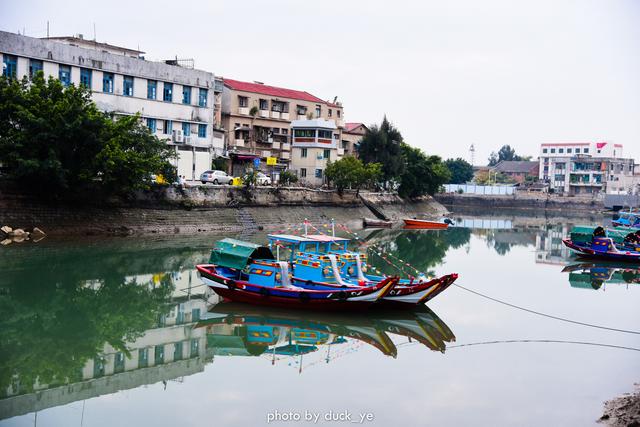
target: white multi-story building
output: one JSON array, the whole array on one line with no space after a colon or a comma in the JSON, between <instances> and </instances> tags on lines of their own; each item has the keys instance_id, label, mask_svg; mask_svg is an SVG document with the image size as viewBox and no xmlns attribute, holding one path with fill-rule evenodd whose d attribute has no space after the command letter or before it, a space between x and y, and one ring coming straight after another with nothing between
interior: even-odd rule
<instances>
[{"instance_id":1,"label":"white multi-story building","mask_svg":"<svg viewBox=\"0 0 640 427\"><path fill-rule=\"evenodd\" d=\"M295 120L291 122L292 134L292 150L291 169L296 172L302 183L318 186L324 184L324 172L329 161L335 161L341 159L344 154L344 149L339 146L339 135L335 134L336 126L333 120L316 119L314 120Z\"/></svg>"},{"instance_id":2,"label":"white multi-story building","mask_svg":"<svg viewBox=\"0 0 640 427\"><path fill-rule=\"evenodd\" d=\"M557 193L569 195L601 193L615 194L626 193L634 175L634 159L623 158L623 145L604 142L585 142L583 143L545 143L541 144L539 159L539 179L549 183L550 189Z\"/></svg>"},{"instance_id":3,"label":"white multi-story building","mask_svg":"<svg viewBox=\"0 0 640 427\"><path fill-rule=\"evenodd\" d=\"M80 35L76 37L55 37L40 39L0 31L0 54L3 64L3 74L13 77L31 76L38 71L43 71L45 77L54 76L65 85L83 85L91 89L92 97L99 109L119 115L132 115L138 113L152 132L175 147L178 157L176 163L177 173L191 179L197 179L200 173L210 168L213 157L222 154L224 147L223 134L214 123L216 91L221 92L222 87L210 72L193 69L191 64L175 60L156 62L145 60L141 51L120 47L85 39Z\"/></svg>"}]
</instances>

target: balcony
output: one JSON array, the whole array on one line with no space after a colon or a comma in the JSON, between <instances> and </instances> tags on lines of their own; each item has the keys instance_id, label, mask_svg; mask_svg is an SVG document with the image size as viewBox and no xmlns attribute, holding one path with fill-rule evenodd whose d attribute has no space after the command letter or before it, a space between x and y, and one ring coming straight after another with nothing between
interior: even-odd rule
<instances>
[{"instance_id":1,"label":"balcony","mask_svg":"<svg viewBox=\"0 0 640 427\"><path fill-rule=\"evenodd\" d=\"M271 118L276 119L280 119L280 112L276 111L271 111Z\"/></svg>"},{"instance_id":2,"label":"balcony","mask_svg":"<svg viewBox=\"0 0 640 427\"><path fill-rule=\"evenodd\" d=\"M281 119L285 120L289 120L289 114L288 112L284 112L282 113L281 114Z\"/></svg>"},{"instance_id":3,"label":"balcony","mask_svg":"<svg viewBox=\"0 0 640 427\"><path fill-rule=\"evenodd\" d=\"M260 110L259 113L260 117L267 118L269 117L269 111L267 110Z\"/></svg>"},{"instance_id":4,"label":"balcony","mask_svg":"<svg viewBox=\"0 0 640 427\"><path fill-rule=\"evenodd\" d=\"M280 158L281 159L286 160L290 160L291 156L292 155L288 152L281 152L279 156Z\"/></svg>"},{"instance_id":5,"label":"balcony","mask_svg":"<svg viewBox=\"0 0 640 427\"><path fill-rule=\"evenodd\" d=\"M266 158L267 157L271 157L271 151L267 150L263 150L262 152L261 150L261 156Z\"/></svg>"},{"instance_id":6,"label":"balcony","mask_svg":"<svg viewBox=\"0 0 640 427\"><path fill-rule=\"evenodd\" d=\"M272 149L277 150L281 149L280 148L280 143L278 142L273 142L272 145Z\"/></svg>"},{"instance_id":7,"label":"balcony","mask_svg":"<svg viewBox=\"0 0 640 427\"><path fill-rule=\"evenodd\" d=\"M243 139L235 139L234 144L234 146L239 147L245 147L245 140Z\"/></svg>"},{"instance_id":8,"label":"balcony","mask_svg":"<svg viewBox=\"0 0 640 427\"><path fill-rule=\"evenodd\" d=\"M306 120L306 115L302 114L304 115L298 114L297 116L297 120Z\"/></svg>"},{"instance_id":9,"label":"balcony","mask_svg":"<svg viewBox=\"0 0 640 427\"><path fill-rule=\"evenodd\" d=\"M337 155L340 156L344 156L345 152L346 151L342 148L338 148L337 151Z\"/></svg>"},{"instance_id":10,"label":"balcony","mask_svg":"<svg viewBox=\"0 0 640 427\"><path fill-rule=\"evenodd\" d=\"M238 110L238 114L244 115L248 115L249 113L249 108L247 107L239 107Z\"/></svg>"},{"instance_id":11,"label":"balcony","mask_svg":"<svg viewBox=\"0 0 640 427\"><path fill-rule=\"evenodd\" d=\"M289 151L291 150L291 146L290 143L282 143L281 145L281 149L284 150Z\"/></svg>"}]
</instances>

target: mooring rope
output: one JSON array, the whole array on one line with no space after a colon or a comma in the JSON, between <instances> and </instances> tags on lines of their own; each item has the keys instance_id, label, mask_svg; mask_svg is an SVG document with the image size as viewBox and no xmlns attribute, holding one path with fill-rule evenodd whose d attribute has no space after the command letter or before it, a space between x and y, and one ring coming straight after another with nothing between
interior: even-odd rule
<instances>
[{"instance_id":1,"label":"mooring rope","mask_svg":"<svg viewBox=\"0 0 640 427\"><path fill-rule=\"evenodd\" d=\"M640 331L635 331L604 326L583 322L552 315L523 307L504 301L497 299L465 287L457 283L453 283L453 285L468 292L498 303L517 309L534 314L556 320L589 327L606 330L624 333L635 334L640 335Z\"/></svg>"}]
</instances>

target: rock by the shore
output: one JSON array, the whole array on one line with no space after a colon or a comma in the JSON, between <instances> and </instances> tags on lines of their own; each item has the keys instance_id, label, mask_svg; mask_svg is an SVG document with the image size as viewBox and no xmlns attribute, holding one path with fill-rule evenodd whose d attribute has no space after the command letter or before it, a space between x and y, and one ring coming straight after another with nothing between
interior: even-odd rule
<instances>
[{"instance_id":1,"label":"rock by the shore","mask_svg":"<svg viewBox=\"0 0 640 427\"><path fill-rule=\"evenodd\" d=\"M640 384L634 384L636 388L635 392L621 396L609 401L605 402L604 414L600 418L598 422L605 425L615 427L640 427Z\"/></svg>"}]
</instances>

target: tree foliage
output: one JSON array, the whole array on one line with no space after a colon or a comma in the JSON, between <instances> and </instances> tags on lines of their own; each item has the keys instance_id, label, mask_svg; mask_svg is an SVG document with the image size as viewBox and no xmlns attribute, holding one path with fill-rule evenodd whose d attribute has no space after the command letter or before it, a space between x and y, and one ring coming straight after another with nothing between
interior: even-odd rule
<instances>
[{"instance_id":1,"label":"tree foliage","mask_svg":"<svg viewBox=\"0 0 640 427\"><path fill-rule=\"evenodd\" d=\"M508 145L504 145L499 149L498 153L492 152L488 160L489 161L488 166L494 166L501 161L517 161L530 160L532 156L521 156L517 155L515 149Z\"/></svg>"},{"instance_id":2,"label":"tree foliage","mask_svg":"<svg viewBox=\"0 0 640 427\"><path fill-rule=\"evenodd\" d=\"M382 165L382 179L386 188L392 181L397 181L404 171L405 167L402 152L403 138L399 130L390 123L385 116L380 126L372 125L363 137L358 149L359 157L364 164L373 163L378 163Z\"/></svg>"},{"instance_id":3,"label":"tree foliage","mask_svg":"<svg viewBox=\"0 0 640 427\"><path fill-rule=\"evenodd\" d=\"M127 195L138 189L149 188L151 174L161 174L169 181L173 181L176 172L170 162L175 153L168 145L150 133L138 116L122 117L115 120L112 115L99 111L90 98L90 90L72 85L65 88L59 80L50 78L47 82L40 71L31 81L0 78L0 160L5 170L3 177L19 183L21 189L59 198L83 195Z\"/></svg>"},{"instance_id":4,"label":"tree foliage","mask_svg":"<svg viewBox=\"0 0 640 427\"><path fill-rule=\"evenodd\" d=\"M401 197L406 197L413 198L429 194L433 195L440 189L442 185L450 180L451 174L439 156L429 156L419 149L403 143L402 147L405 164L405 169L400 179L400 185L397 191Z\"/></svg>"},{"instance_id":5,"label":"tree foliage","mask_svg":"<svg viewBox=\"0 0 640 427\"><path fill-rule=\"evenodd\" d=\"M484 170L478 172L475 176L475 183L482 185L487 185L500 183L505 184L512 183L516 182L512 178L500 172L492 170Z\"/></svg>"},{"instance_id":6,"label":"tree foliage","mask_svg":"<svg viewBox=\"0 0 640 427\"><path fill-rule=\"evenodd\" d=\"M468 182L472 180L474 174L472 165L460 157L456 159L448 159L444 162L449 171L451 175L450 183L455 184L462 184Z\"/></svg>"},{"instance_id":7,"label":"tree foliage","mask_svg":"<svg viewBox=\"0 0 640 427\"><path fill-rule=\"evenodd\" d=\"M340 194L347 188L352 188L358 190L364 186L371 185L379 181L383 175L382 169L382 165L378 163L369 163L365 165L361 160L351 156L347 156L335 162L330 162L325 170L325 174L329 182L335 186Z\"/></svg>"}]
</instances>

